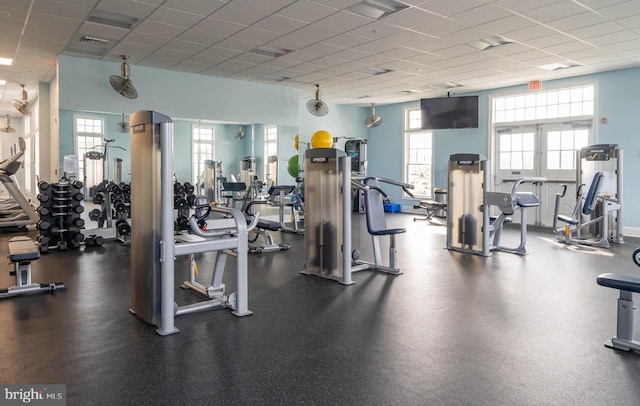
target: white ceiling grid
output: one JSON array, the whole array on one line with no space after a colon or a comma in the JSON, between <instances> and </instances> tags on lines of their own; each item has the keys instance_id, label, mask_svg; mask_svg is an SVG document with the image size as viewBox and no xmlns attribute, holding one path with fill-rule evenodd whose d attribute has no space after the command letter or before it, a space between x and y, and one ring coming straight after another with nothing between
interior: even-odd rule
<instances>
[{"instance_id":1,"label":"white ceiling grid","mask_svg":"<svg viewBox=\"0 0 640 406\"><path fill-rule=\"evenodd\" d=\"M447 94L446 83L458 83L457 92L471 92L491 88L637 66L640 62L640 1L636 0L398 0L408 8L377 20L352 13L349 7L363 0L4 0L0 6L0 56L14 57L13 67L0 66L0 78L8 81L0 90L0 114L13 113L9 100L20 97L20 83L26 83L29 94L37 92L37 82L49 82L55 74L56 56L62 54L120 62L120 55L128 55L130 64L300 88L301 99L313 99L316 83L320 84L324 101L341 104L388 104ZM83 35L110 41L100 56L70 50ZM131 28L120 28L89 21L89 17L97 12L138 19ZM514 43L481 51L471 47L467 43L496 35L505 37ZM558 62L577 62L579 66L549 73L538 66ZM260 47L288 50L277 58L251 52ZM382 74L372 74L371 68L390 71Z\"/></svg>"}]
</instances>

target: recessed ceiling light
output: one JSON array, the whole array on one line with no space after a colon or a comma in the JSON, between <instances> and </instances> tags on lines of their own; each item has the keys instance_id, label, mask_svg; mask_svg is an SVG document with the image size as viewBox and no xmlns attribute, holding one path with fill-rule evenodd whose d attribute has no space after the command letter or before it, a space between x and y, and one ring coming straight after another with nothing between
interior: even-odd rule
<instances>
[{"instance_id":1,"label":"recessed ceiling light","mask_svg":"<svg viewBox=\"0 0 640 406\"><path fill-rule=\"evenodd\" d=\"M8 66L12 65L13 59L11 58L0 58L0 65L8 65Z\"/></svg>"},{"instance_id":2,"label":"recessed ceiling light","mask_svg":"<svg viewBox=\"0 0 640 406\"><path fill-rule=\"evenodd\" d=\"M348 7L346 10L358 15L374 19L376 20L403 10L409 7L409 6L403 4L393 0L366 0Z\"/></svg>"},{"instance_id":3,"label":"recessed ceiling light","mask_svg":"<svg viewBox=\"0 0 640 406\"><path fill-rule=\"evenodd\" d=\"M0 85L2 86L6 85L6 80L4 80L0 79Z\"/></svg>"},{"instance_id":4,"label":"recessed ceiling light","mask_svg":"<svg viewBox=\"0 0 640 406\"><path fill-rule=\"evenodd\" d=\"M479 50L485 50L505 45L513 43L513 41L501 36L492 36L468 43L464 45L466 45Z\"/></svg>"},{"instance_id":5,"label":"recessed ceiling light","mask_svg":"<svg viewBox=\"0 0 640 406\"><path fill-rule=\"evenodd\" d=\"M384 68L376 67L369 67L371 68L367 68L360 72L365 73L371 75L378 75L387 73L392 72L392 70Z\"/></svg>"},{"instance_id":6,"label":"recessed ceiling light","mask_svg":"<svg viewBox=\"0 0 640 406\"><path fill-rule=\"evenodd\" d=\"M555 63L544 65L537 66L540 68L549 71L554 71L573 67L580 66L582 66L581 65L575 62L565 62L561 63Z\"/></svg>"},{"instance_id":7,"label":"recessed ceiling light","mask_svg":"<svg viewBox=\"0 0 640 406\"><path fill-rule=\"evenodd\" d=\"M253 53L275 58L283 56L294 52L293 50L278 48L267 46L262 46L249 51L249 53Z\"/></svg>"}]
</instances>

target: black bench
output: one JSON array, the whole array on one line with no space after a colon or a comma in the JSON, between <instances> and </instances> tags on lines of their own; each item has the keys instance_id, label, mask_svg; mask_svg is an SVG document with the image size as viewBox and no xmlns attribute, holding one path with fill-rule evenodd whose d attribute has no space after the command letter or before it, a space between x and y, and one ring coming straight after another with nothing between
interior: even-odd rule
<instances>
[{"instance_id":1,"label":"black bench","mask_svg":"<svg viewBox=\"0 0 640 406\"><path fill-rule=\"evenodd\" d=\"M14 268L11 274L16 277L16 283L14 286L0 290L0 298L11 297L27 293L42 292L53 292L56 290L67 288L63 282L59 282L40 284L31 282L31 262L40 258L40 251L32 239L24 236L18 236L10 239L8 243L9 259L13 264Z\"/></svg>"},{"instance_id":2,"label":"black bench","mask_svg":"<svg viewBox=\"0 0 640 406\"><path fill-rule=\"evenodd\" d=\"M636 351L640 351L640 342L633 340L633 314L634 308L633 293L640 293L640 278L627 275L612 273L598 275L597 280L598 285L616 289L620 291L618 302L617 317L617 333L615 337L605 343L605 346L626 351L632 350Z\"/></svg>"}]
</instances>

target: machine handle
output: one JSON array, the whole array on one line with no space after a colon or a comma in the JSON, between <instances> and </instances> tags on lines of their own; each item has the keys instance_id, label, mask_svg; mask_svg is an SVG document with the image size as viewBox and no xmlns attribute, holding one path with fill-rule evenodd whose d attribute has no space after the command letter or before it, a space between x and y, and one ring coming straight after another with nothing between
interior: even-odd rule
<instances>
[{"instance_id":1,"label":"machine handle","mask_svg":"<svg viewBox=\"0 0 640 406\"><path fill-rule=\"evenodd\" d=\"M408 191L406 187L402 187L402 190L409 196L414 199L415 199L415 197L412 193Z\"/></svg>"}]
</instances>

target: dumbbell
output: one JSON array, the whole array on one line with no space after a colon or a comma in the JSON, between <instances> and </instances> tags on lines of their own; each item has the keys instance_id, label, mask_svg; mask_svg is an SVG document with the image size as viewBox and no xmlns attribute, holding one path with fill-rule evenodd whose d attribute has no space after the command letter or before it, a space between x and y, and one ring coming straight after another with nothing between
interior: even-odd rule
<instances>
[{"instance_id":1,"label":"dumbbell","mask_svg":"<svg viewBox=\"0 0 640 406\"><path fill-rule=\"evenodd\" d=\"M50 241L50 238L47 236L41 234L37 236L37 242L42 245L48 245Z\"/></svg>"},{"instance_id":2,"label":"dumbbell","mask_svg":"<svg viewBox=\"0 0 640 406\"><path fill-rule=\"evenodd\" d=\"M176 219L175 226L176 226L178 230L185 230L189 228L189 222L188 217L183 215L179 215Z\"/></svg>"},{"instance_id":3,"label":"dumbbell","mask_svg":"<svg viewBox=\"0 0 640 406\"><path fill-rule=\"evenodd\" d=\"M51 214L51 210L47 207L45 206L39 206L37 209L38 214L43 217L47 216Z\"/></svg>"},{"instance_id":4,"label":"dumbbell","mask_svg":"<svg viewBox=\"0 0 640 406\"><path fill-rule=\"evenodd\" d=\"M122 213L126 211L126 206L124 202L120 200L116 200L114 203L114 207L117 213Z\"/></svg>"},{"instance_id":5,"label":"dumbbell","mask_svg":"<svg viewBox=\"0 0 640 406\"><path fill-rule=\"evenodd\" d=\"M112 183L109 188L109 191L112 193L116 195L120 195L124 193L123 192L122 188L120 188L120 186L113 183Z\"/></svg>"},{"instance_id":6,"label":"dumbbell","mask_svg":"<svg viewBox=\"0 0 640 406\"><path fill-rule=\"evenodd\" d=\"M97 221L101 218L102 214L102 212L101 210L96 208L97 209L92 209L88 214L89 219L92 221Z\"/></svg>"},{"instance_id":7,"label":"dumbbell","mask_svg":"<svg viewBox=\"0 0 640 406\"><path fill-rule=\"evenodd\" d=\"M130 194L131 192L131 188L130 184L124 184L122 187L124 193L126 194Z\"/></svg>"},{"instance_id":8,"label":"dumbbell","mask_svg":"<svg viewBox=\"0 0 640 406\"><path fill-rule=\"evenodd\" d=\"M41 193L37 195L37 198L40 202L45 203L49 201L50 200L50 196L47 194Z\"/></svg>"},{"instance_id":9,"label":"dumbbell","mask_svg":"<svg viewBox=\"0 0 640 406\"><path fill-rule=\"evenodd\" d=\"M195 194L191 193L189 195L188 193L186 199L189 206L191 207L193 206L196 199L197 198Z\"/></svg>"},{"instance_id":10,"label":"dumbbell","mask_svg":"<svg viewBox=\"0 0 640 406\"><path fill-rule=\"evenodd\" d=\"M40 220L36 223L36 225L39 230L44 231L48 230L51 228L51 224L48 221Z\"/></svg>"},{"instance_id":11,"label":"dumbbell","mask_svg":"<svg viewBox=\"0 0 640 406\"><path fill-rule=\"evenodd\" d=\"M184 197L177 195L175 195L174 198L174 208L178 208L177 209L188 207L188 203L186 199Z\"/></svg>"},{"instance_id":12,"label":"dumbbell","mask_svg":"<svg viewBox=\"0 0 640 406\"><path fill-rule=\"evenodd\" d=\"M60 252L65 251L67 250L68 246L67 242L63 240L59 240L56 246L56 247Z\"/></svg>"},{"instance_id":13,"label":"dumbbell","mask_svg":"<svg viewBox=\"0 0 640 406\"><path fill-rule=\"evenodd\" d=\"M45 191L50 188L50 184L44 181L39 181L38 183L38 187L41 191Z\"/></svg>"},{"instance_id":14,"label":"dumbbell","mask_svg":"<svg viewBox=\"0 0 640 406\"><path fill-rule=\"evenodd\" d=\"M185 187L181 184L179 182L175 182L177 183L174 183L174 195L181 195L185 193Z\"/></svg>"},{"instance_id":15,"label":"dumbbell","mask_svg":"<svg viewBox=\"0 0 640 406\"><path fill-rule=\"evenodd\" d=\"M185 182L184 185L185 193L189 194L193 194L195 190L195 187L191 184L189 182Z\"/></svg>"},{"instance_id":16,"label":"dumbbell","mask_svg":"<svg viewBox=\"0 0 640 406\"><path fill-rule=\"evenodd\" d=\"M84 194L79 192L72 194L72 198L77 201L81 201L84 200Z\"/></svg>"},{"instance_id":17,"label":"dumbbell","mask_svg":"<svg viewBox=\"0 0 640 406\"><path fill-rule=\"evenodd\" d=\"M80 190L82 189L84 185L82 181L79 181L77 180L73 182L72 185L75 189Z\"/></svg>"},{"instance_id":18,"label":"dumbbell","mask_svg":"<svg viewBox=\"0 0 640 406\"><path fill-rule=\"evenodd\" d=\"M85 225L85 221L81 218L77 217L78 218L74 218L71 220L71 224L75 227L81 228Z\"/></svg>"},{"instance_id":19,"label":"dumbbell","mask_svg":"<svg viewBox=\"0 0 640 406\"><path fill-rule=\"evenodd\" d=\"M100 205L101 204L104 202L104 196L102 193L98 193L94 196L93 201L93 203L96 204Z\"/></svg>"},{"instance_id":20,"label":"dumbbell","mask_svg":"<svg viewBox=\"0 0 640 406\"><path fill-rule=\"evenodd\" d=\"M91 235L85 239L85 245L89 247L94 246L102 246L104 242L104 237L95 235Z\"/></svg>"},{"instance_id":21,"label":"dumbbell","mask_svg":"<svg viewBox=\"0 0 640 406\"><path fill-rule=\"evenodd\" d=\"M119 235L121 235L126 236L131 234L131 227L127 220L125 219L121 219L116 222L116 228Z\"/></svg>"},{"instance_id":22,"label":"dumbbell","mask_svg":"<svg viewBox=\"0 0 640 406\"><path fill-rule=\"evenodd\" d=\"M79 214L83 213L85 209L84 206L80 205L79 205L72 207L72 211L78 214Z\"/></svg>"}]
</instances>

